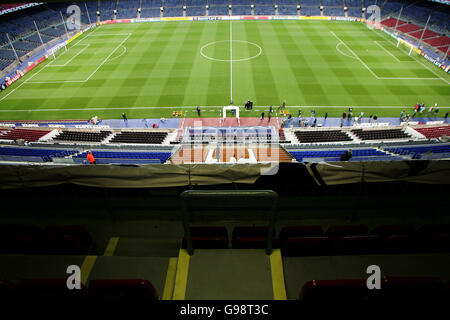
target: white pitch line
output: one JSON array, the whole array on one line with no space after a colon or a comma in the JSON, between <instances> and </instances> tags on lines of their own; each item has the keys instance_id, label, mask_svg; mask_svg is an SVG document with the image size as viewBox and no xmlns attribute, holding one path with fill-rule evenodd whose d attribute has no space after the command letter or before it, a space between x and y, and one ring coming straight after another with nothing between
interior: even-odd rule
<instances>
[{"instance_id":1,"label":"white pitch line","mask_svg":"<svg viewBox=\"0 0 450 320\"><path fill-rule=\"evenodd\" d=\"M193 109L198 106L183 106L161 107L152 107L110 107L88 108L84 108L44 109L34 109L36 110L23 109L7 110L1 109L0 112L49 112L74 111L115 110L121 110L125 109L132 110L140 110L163 109L169 110L178 109ZM354 108L359 108L363 109L368 108L391 109L405 109L405 106L351 106ZM348 105L344 106L301 106L303 108L331 108L348 109ZM223 106L200 106L200 108L206 108L205 112L209 108L218 108L219 114ZM450 109L450 106L439 106L440 109ZM301 107L299 106L286 106L286 108L296 108ZM269 108L269 106L255 106L258 107ZM261 111L268 109L259 109Z\"/></svg>"},{"instance_id":2,"label":"white pitch line","mask_svg":"<svg viewBox=\"0 0 450 320\"><path fill-rule=\"evenodd\" d=\"M119 47L123 45L123 44L131 35L132 34L128 34L128 36L112 51L107 57L89 76L85 81L88 81L100 68L111 56L112 55L116 52Z\"/></svg>"},{"instance_id":3,"label":"white pitch line","mask_svg":"<svg viewBox=\"0 0 450 320\"><path fill-rule=\"evenodd\" d=\"M233 60L232 49L232 20L230 20L230 102L233 101L233 85L232 81L233 77L233 71L232 64Z\"/></svg>"},{"instance_id":4,"label":"white pitch line","mask_svg":"<svg viewBox=\"0 0 450 320\"><path fill-rule=\"evenodd\" d=\"M69 63L80 54L91 45L89 44L84 44L85 47L82 49L76 54L71 58L63 64L61 65L52 65L54 64L47 66L50 67L63 67L67 65Z\"/></svg>"},{"instance_id":5,"label":"white pitch line","mask_svg":"<svg viewBox=\"0 0 450 320\"><path fill-rule=\"evenodd\" d=\"M377 79L379 79L379 77L363 62L358 55L356 55L352 49L343 41L332 31L330 31L333 35L334 36L348 48L350 52L354 55L356 59L360 61L367 70Z\"/></svg>"},{"instance_id":6,"label":"white pitch line","mask_svg":"<svg viewBox=\"0 0 450 320\"><path fill-rule=\"evenodd\" d=\"M399 62L401 62L400 60L385 48L380 44L376 41L373 41L386 52L396 60Z\"/></svg>"},{"instance_id":7,"label":"white pitch line","mask_svg":"<svg viewBox=\"0 0 450 320\"><path fill-rule=\"evenodd\" d=\"M441 75L430 68L415 56L413 54L413 59L418 63L423 66L438 77L443 81L448 84L450 84L450 82L441 76ZM395 47L397 48L395 44L389 38L384 36L384 32L383 31L383 35L380 33L374 30L373 30L381 39L385 40L390 43Z\"/></svg>"}]
</instances>

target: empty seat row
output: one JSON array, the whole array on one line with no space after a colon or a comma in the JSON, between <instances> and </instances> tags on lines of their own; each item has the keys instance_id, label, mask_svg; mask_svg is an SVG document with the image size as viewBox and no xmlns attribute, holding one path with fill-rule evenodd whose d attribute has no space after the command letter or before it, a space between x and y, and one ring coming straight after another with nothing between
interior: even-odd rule
<instances>
[{"instance_id":1,"label":"empty seat row","mask_svg":"<svg viewBox=\"0 0 450 320\"><path fill-rule=\"evenodd\" d=\"M353 141L345 132L338 130L316 131L306 131L296 130L295 135L300 143L324 142Z\"/></svg>"},{"instance_id":2,"label":"empty seat row","mask_svg":"<svg viewBox=\"0 0 450 320\"><path fill-rule=\"evenodd\" d=\"M50 226L43 228L33 225L0 225L0 253L17 254L86 254L91 246L92 242L92 237L88 231L84 228L79 226Z\"/></svg>"},{"instance_id":3,"label":"empty seat row","mask_svg":"<svg viewBox=\"0 0 450 320\"><path fill-rule=\"evenodd\" d=\"M391 129L373 130L353 129L352 131L359 139L364 140L371 140L394 139L400 139L411 138L411 136L407 133L401 129Z\"/></svg>"},{"instance_id":4,"label":"empty seat row","mask_svg":"<svg viewBox=\"0 0 450 320\"><path fill-rule=\"evenodd\" d=\"M59 134L53 138L53 140L64 141L70 141L91 142L100 142L102 141L111 134L111 131L89 132L66 131L64 131Z\"/></svg>"},{"instance_id":5,"label":"empty seat row","mask_svg":"<svg viewBox=\"0 0 450 320\"><path fill-rule=\"evenodd\" d=\"M69 290L67 286L67 279L26 279L19 281L17 285L10 281L0 279L0 298L3 303L8 302L19 302L23 303L27 302L47 304L66 303L75 304L80 303L119 302L141 303L159 299L157 291L150 281L141 279L99 280L91 280L88 287L82 284L80 289L76 290Z\"/></svg>"},{"instance_id":6,"label":"empty seat row","mask_svg":"<svg viewBox=\"0 0 450 320\"><path fill-rule=\"evenodd\" d=\"M413 128L417 131L422 134L427 138L430 139L435 138L439 138L443 136L450 136L450 125L446 125L448 126L431 127L427 127Z\"/></svg>"},{"instance_id":7,"label":"empty seat row","mask_svg":"<svg viewBox=\"0 0 450 320\"><path fill-rule=\"evenodd\" d=\"M42 130L22 129L14 129L5 133L0 136L0 139L9 140L15 140L22 139L26 141L33 142L38 140L42 137L50 132L50 130Z\"/></svg>"},{"instance_id":8,"label":"empty seat row","mask_svg":"<svg viewBox=\"0 0 450 320\"><path fill-rule=\"evenodd\" d=\"M419 276L417 277L401 277L383 276L380 282L380 290L369 290L365 279L325 280L311 280L305 283L301 289L299 296L300 302L303 307L326 307L332 305L336 306L351 305L351 308L364 306L383 307L391 306L396 308L405 307L412 308L412 303L417 303L422 306L444 306L446 301L449 299L450 287L449 282L443 284L438 277Z\"/></svg>"},{"instance_id":9,"label":"empty seat row","mask_svg":"<svg viewBox=\"0 0 450 320\"><path fill-rule=\"evenodd\" d=\"M161 144L167 136L168 132L155 132L123 132L119 133L115 136L113 138L110 142L113 143L134 143L157 144Z\"/></svg>"},{"instance_id":10,"label":"empty seat row","mask_svg":"<svg viewBox=\"0 0 450 320\"><path fill-rule=\"evenodd\" d=\"M367 225L332 226L324 233L321 226L299 226L282 228L278 238L274 238L273 246L279 246L285 256L328 255L391 253L428 252L450 252L450 225L435 225L429 224L416 230L410 225L387 225L375 227L370 234ZM190 227L194 248L229 248L229 240L226 228L222 227ZM268 227L237 227L233 229L231 245L232 248L263 248L267 247ZM183 247L187 240L183 239Z\"/></svg>"}]
</instances>

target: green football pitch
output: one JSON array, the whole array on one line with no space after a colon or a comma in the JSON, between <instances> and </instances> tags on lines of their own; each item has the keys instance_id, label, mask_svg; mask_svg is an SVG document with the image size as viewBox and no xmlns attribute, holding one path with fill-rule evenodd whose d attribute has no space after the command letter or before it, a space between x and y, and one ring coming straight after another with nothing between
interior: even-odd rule
<instances>
[{"instance_id":1,"label":"green football pitch","mask_svg":"<svg viewBox=\"0 0 450 320\"><path fill-rule=\"evenodd\" d=\"M119 118L124 111L129 118L170 118L173 110L182 111L186 117L196 116L195 106L201 106L205 116L218 117L222 106L229 105L231 100L241 107L248 98L257 106L267 106L257 110L268 109L268 105L279 106L284 100L295 115L298 108L306 111L314 107L319 118L327 111L329 117L340 116L347 106L353 106L355 115L361 111L381 117L398 116L403 109L410 113L415 103L423 102L427 105L438 103L441 108L440 116L450 109L450 76L415 54L408 56L408 48L396 46L395 40L379 31L372 30L359 22L315 21L286 21L226 21L117 24L100 26L83 34L57 53L56 58L52 57L0 94L0 119L87 119L95 115L105 119ZM245 112L242 116L257 116L261 111Z\"/></svg>"}]
</instances>

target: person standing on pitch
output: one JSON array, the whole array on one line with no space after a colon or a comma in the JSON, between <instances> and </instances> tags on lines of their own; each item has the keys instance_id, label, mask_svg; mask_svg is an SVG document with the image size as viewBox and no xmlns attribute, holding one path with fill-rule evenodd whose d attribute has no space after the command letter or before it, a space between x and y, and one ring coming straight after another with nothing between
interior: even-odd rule
<instances>
[{"instance_id":1,"label":"person standing on pitch","mask_svg":"<svg viewBox=\"0 0 450 320\"><path fill-rule=\"evenodd\" d=\"M196 108L198 116L200 116L201 112L200 108L198 105L197 108Z\"/></svg>"},{"instance_id":2,"label":"person standing on pitch","mask_svg":"<svg viewBox=\"0 0 450 320\"><path fill-rule=\"evenodd\" d=\"M127 117L125 113L122 113L122 117L124 121L127 121Z\"/></svg>"}]
</instances>

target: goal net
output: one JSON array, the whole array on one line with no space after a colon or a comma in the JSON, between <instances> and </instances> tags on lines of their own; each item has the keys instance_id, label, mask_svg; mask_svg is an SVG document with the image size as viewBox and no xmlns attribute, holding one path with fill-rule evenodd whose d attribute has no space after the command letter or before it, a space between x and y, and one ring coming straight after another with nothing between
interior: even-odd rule
<instances>
[{"instance_id":1,"label":"goal net","mask_svg":"<svg viewBox=\"0 0 450 320\"><path fill-rule=\"evenodd\" d=\"M397 47L399 48L403 48L409 51L408 55L411 55L412 52L417 52L419 51L417 47L410 43L405 40L398 38Z\"/></svg>"}]
</instances>

